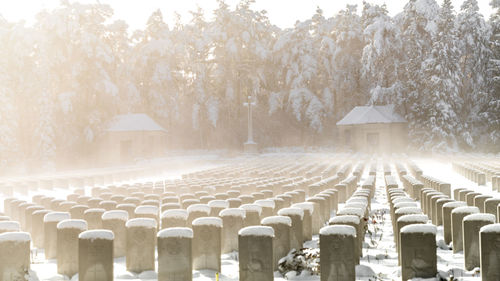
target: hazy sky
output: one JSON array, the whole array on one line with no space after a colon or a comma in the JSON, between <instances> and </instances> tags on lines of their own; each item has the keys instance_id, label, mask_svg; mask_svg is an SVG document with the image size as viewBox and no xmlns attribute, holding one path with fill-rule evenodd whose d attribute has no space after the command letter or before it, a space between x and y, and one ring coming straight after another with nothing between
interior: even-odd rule
<instances>
[{"instance_id":1,"label":"hazy sky","mask_svg":"<svg viewBox=\"0 0 500 281\"><path fill-rule=\"evenodd\" d=\"M188 21L190 18L189 10L195 10L198 5L206 11L208 20L212 17L212 12L217 6L216 0L79 0L76 2L85 3L92 3L99 2L105 4L109 4L115 11L114 19L124 19L130 26L132 30L143 28L148 18L154 10L160 8L164 16L165 21L171 25L173 18L172 14L175 10L180 13L184 22ZM283 28L292 27L296 20L304 20L310 18L314 13L317 6L322 8L326 17L332 16L348 4L357 4L360 11L363 0L257 0L253 7L258 10L267 10L271 22ZM33 24L36 13L45 8L51 10L59 5L60 0L0 0L0 14L6 19L10 21L17 21L23 19L29 24ZM408 0L367 0L367 2L379 4L386 3L391 16L401 12ZM492 0L478 0L480 11L487 19L493 11L488 3ZM463 0L452 0L456 11L458 11ZM226 0L227 3L233 7L240 0ZM441 5L442 0L436 0ZM71 3L76 0L70 0Z\"/></svg>"}]
</instances>

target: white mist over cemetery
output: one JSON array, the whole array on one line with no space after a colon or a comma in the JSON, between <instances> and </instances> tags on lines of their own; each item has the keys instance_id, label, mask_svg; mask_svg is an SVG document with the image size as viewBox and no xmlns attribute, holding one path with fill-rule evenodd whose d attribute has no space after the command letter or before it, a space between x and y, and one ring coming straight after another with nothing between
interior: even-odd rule
<instances>
[{"instance_id":1,"label":"white mist over cemetery","mask_svg":"<svg viewBox=\"0 0 500 281\"><path fill-rule=\"evenodd\" d=\"M389 5L360 1L327 15L319 6L307 20L299 20L291 27L276 26L270 13L254 8L265 0L217 1L215 10L192 9L187 17L176 12L168 15L157 8L139 29L128 25L132 18L116 19L113 8L120 11L132 2L62 0L55 8L40 8L32 22L10 20L8 12L0 10L0 281L282 281L287 280L310 281L500 281L500 0L488 0L489 17L480 12L484 0L406 0L402 10L389 14ZM292 11L297 1L285 2ZM160 6L174 3L158 1Z\"/></svg>"}]
</instances>

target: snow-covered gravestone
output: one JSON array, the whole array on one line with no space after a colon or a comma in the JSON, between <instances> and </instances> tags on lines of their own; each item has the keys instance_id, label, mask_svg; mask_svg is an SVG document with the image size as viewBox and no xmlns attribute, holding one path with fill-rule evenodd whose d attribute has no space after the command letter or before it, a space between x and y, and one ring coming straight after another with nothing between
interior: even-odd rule
<instances>
[{"instance_id":1,"label":"snow-covered gravestone","mask_svg":"<svg viewBox=\"0 0 500 281\"><path fill-rule=\"evenodd\" d=\"M32 236L33 245L34 247L39 248L43 248L44 246L44 216L51 212L48 210L38 210L34 212L33 211L32 218L32 229L31 227L33 238Z\"/></svg>"},{"instance_id":2,"label":"snow-covered gravestone","mask_svg":"<svg viewBox=\"0 0 500 281\"><path fill-rule=\"evenodd\" d=\"M186 227L187 225L188 212L186 210L182 209L170 209L172 210L167 210L162 213L161 220L161 228L163 229L173 227Z\"/></svg>"},{"instance_id":3,"label":"snow-covered gravestone","mask_svg":"<svg viewBox=\"0 0 500 281\"><path fill-rule=\"evenodd\" d=\"M401 270L402 280L405 281L414 278L431 278L436 276L437 272L436 233L436 228L434 225L426 224L413 224L405 226L401 229L400 236Z\"/></svg>"},{"instance_id":4,"label":"snow-covered gravestone","mask_svg":"<svg viewBox=\"0 0 500 281\"><path fill-rule=\"evenodd\" d=\"M282 257L286 256L290 249L290 232L292 221L289 216L273 216L265 218L260 222L264 226L268 226L273 228L275 235L273 242L273 269L277 270L279 261Z\"/></svg>"},{"instance_id":5,"label":"snow-covered gravestone","mask_svg":"<svg viewBox=\"0 0 500 281\"><path fill-rule=\"evenodd\" d=\"M90 230L97 229L102 229L102 216L105 211L105 209L97 208L91 208L84 211L84 220L86 220L88 225L88 229Z\"/></svg>"},{"instance_id":6,"label":"snow-covered gravestone","mask_svg":"<svg viewBox=\"0 0 500 281\"><path fill-rule=\"evenodd\" d=\"M127 212L128 214L128 218L131 219L135 218L135 211L136 205L131 203L124 203L122 204L118 204L116 207L117 210L122 210Z\"/></svg>"},{"instance_id":7,"label":"snow-covered gravestone","mask_svg":"<svg viewBox=\"0 0 500 281\"><path fill-rule=\"evenodd\" d=\"M204 217L208 217L210 214L210 209L211 209L208 205L204 204L194 204L187 207L188 216L187 220L187 224L189 227L196 218Z\"/></svg>"},{"instance_id":8,"label":"snow-covered gravestone","mask_svg":"<svg viewBox=\"0 0 500 281\"><path fill-rule=\"evenodd\" d=\"M238 231L244 227L245 210L240 208L230 208L221 211L218 216L223 220L222 235L222 253L228 253L238 250Z\"/></svg>"},{"instance_id":9,"label":"snow-covered gravestone","mask_svg":"<svg viewBox=\"0 0 500 281\"><path fill-rule=\"evenodd\" d=\"M239 281L270 281L274 280L273 259L273 238L275 237L273 228L266 226L252 226L243 228L239 231L238 236L239 260Z\"/></svg>"},{"instance_id":10,"label":"snow-covered gravestone","mask_svg":"<svg viewBox=\"0 0 500 281\"><path fill-rule=\"evenodd\" d=\"M274 201L269 199L260 199L262 200L257 200L253 203L261 206L262 210L260 215L261 219L269 216L273 216L274 215L274 211L275 205Z\"/></svg>"},{"instance_id":11,"label":"snow-covered gravestone","mask_svg":"<svg viewBox=\"0 0 500 281\"><path fill-rule=\"evenodd\" d=\"M11 232L17 232L21 231L21 227L18 221L0 221L0 233Z\"/></svg>"},{"instance_id":12,"label":"snow-covered gravestone","mask_svg":"<svg viewBox=\"0 0 500 281\"><path fill-rule=\"evenodd\" d=\"M337 190L337 195L338 203L344 203L347 199L347 185L345 184L339 184L335 185L334 189Z\"/></svg>"},{"instance_id":13,"label":"snow-covered gravestone","mask_svg":"<svg viewBox=\"0 0 500 281\"><path fill-rule=\"evenodd\" d=\"M158 246L158 281L179 281L192 280L192 246L193 232L190 228L182 227L172 227L160 231L157 236L158 240L157 242Z\"/></svg>"},{"instance_id":14,"label":"snow-covered gravestone","mask_svg":"<svg viewBox=\"0 0 500 281\"><path fill-rule=\"evenodd\" d=\"M202 217L194 220L192 224L193 234L192 248L193 268L194 270L207 269L214 270L220 273L221 267L221 229L223 225L222 219L215 217Z\"/></svg>"},{"instance_id":15,"label":"snow-covered gravestone","mask_svg":"<svg viewBox=\"0 0 500 281\"><path fill-rule=\"evenodd\" d=\"M463 233L462 226L464 217L471 214L479 213L479 209L476 207L468 206L459 207L454 209L451 213L452 225L452 232L453 250L453 254L463 250Z\"/></svg>"},{"instance_id":16,"label":"snow-covered gravestone","mask_svg":"<svg viewBox=\"0 0 500 281\"><path fill-rule=\"evenodd\" d=\"M228 208L229 208L229 202L228 202L225 200L213 200L208 202L208 206L210 207L210 214L208 214L212 217L217 217L222 210Z\"/></svg>"},{"instance_id":17,"label":"snow-covered gravestone","mask_svg":"<svg viewBox=\"0 0 500 281\"><path fill-rule=\"evenodd\" d=\"M299 208L284 208L278 211L278 215L283 216L289 216L292 221L290 236L290 248L298 250L302 248L304 240L303 237L303 223L304 211Z\"/></svg>"},{"instance_id":18,"label":"snow-covered gravestone","mask_svg":"<svg viewBox=\"0 0 500 281\"><path fill-rule=\"evenodd\" d=\"M491 214L479 213L475 214L467 215L463 220L463 245L464 253L465 269L469 271L475 268L480 266L479 237L479 232L481 228L486 225L495 223L495 216Z\"/></svg>"},{"instance_id":19,"label":"snow-covered gravestone","mask_svg":"<svg viewBox=\"0 0 500 281\"><path fill-rule=\"evenodd\" d=\"M484 203L485 208L484 212L492 214L496 216L498 206L500 203L500 198L488 198L490 199L486 199ZM499 218L497 216L497 222Z\"/></svg>"},{"instance_id":20,"label":"snow-covered gravestone","mask_svg":"<svg viewBox=\"0 0 500 281\"><path fill-rule=\"evenodd\" d=\"M329 219L329 216L325 217L326 207L325 208L326 203L324 198L316 197L310 197L305 201L307 202L314 203L315 205L315 210L316 214L314 218L313 219L313 233L319 233L319 229L321 228L325 221Z\"/></svg>"},{"instance_id":21,"label":"snow-covered gravestone","mask_svg":"<svg viewBox=\"0 0 500 281\"><path fill-rule=\"evenodd\" d=\"M79 234L78 259L78 281L106 281L113 280L113 243L114 237L113 232L106 230L88 230Z\"/></svg>"},{"instance_id":22,"label":"snow-covered gravestone","mask_svg":"<svg viewBox=\"0 0 500 281\"><path fill-rule=\"evenodd\" d=\"M110 211L106 211L102 216L102 221L103 229L111 230L114 234L114 257L120 257L125 256L126 252L126 241L127 243L126 234L126 227L125 225L128 219L128 213L123 210L112 210Z\"/></svg>"},{"instance_id":23,"label":"snow-covered gravestone","mask_svg":"<svg viewBox=\"0 0 500 281\"><path fill-rule=\"evenodd\" d=\"M85 205L74 205L76 206L72 206L69 211L70 214L72 219L84 219L84 214L85 210L89 209L89 207Z\"/></svg>"},{"instance_id":24,"label":"snow-covered gravestone","mask_svg":"<svg viewBox=\"0 0 500 281\"><path fill-rule=\"evenodd\" d=\"M356 249L357 254L355 258L356 262L356 264L359 264L359 259L362 255L362 241L358 238L361 238L359 236L361 232L360 228L361 228L360 220L358 216L354 215L341 215L343 216L338 216L332 217L329 221L329 225L348 225L354 227L356 230L356 237L357 237L354 242L354 246Z\"/></svg>"},{"instance_id":25,"label":"snow-covered gravestone","mask_svg":"<svg viewBox=\"0 0 500 281\"><path fill-rule=\"evenodd\" d=\"M154 219L156 222L158 219L159 208L155 206L145 205L139 205L141 206L137 206L134 212L135 216L135 218L147 218Z\"/></svg>"},{"instance_id":26,"label":"snow-covered gravestone","mask_svg":"<svg viewBox=\"0 0 500 281\"><path fill-rule=\"evenodd\" d=\"M239 207L245 210L245 215L244 226L248 226L259 225L261 220L260 215L262 211L262 207L258 205L254 204L244 204Z\"/></svg>"},{"instance_id":27,"label":"snow-covered gravestone","mask_svg":"<svg viewBox=\"0 0 500 281\"><path fill-rule=\"evenodd\" d=\"M435 217L436 222L435 225L438 226L443 225L443 205L450 202L454 202L454 200L449 198L439 198L436 202L436 219Z\"/></svg>"},{"instance_id":28,"label":"snow-covered gravestone","mask_svg":"<svg viewBox=\"0 0 500 281\"><path fill-rule=\"evenodd\" d=\"M320 255L321 253L320 266L321 270L320 277L320 281L355 281L355 274L356 258L357 252L355 248L356 231L354 227L346 225L332 225L321 228L320 233Z\"/></svg>"},{"instance_id":29,"label":"snow-covered gravestone","mask_svg":"<svg viewBox=\"0 0 500 281\"><path fill-rule=\"evenodd\" d=\"M50 212L44 216L44 239L45 259L53 259L57 257L57 224L62 221L70 218L70 214L66 212Z\"/></svg>"},{"instance_id":30,"label":"snow-covered gravestone","mask_svg":"<svg viewBox=\"0 0 500 281\"><path fill-rule=\"evenodd\" d=\"M155 271L155 256L156 230L157 222L151 218L136 218L127 221L126 226L126 237L127 241L126 246L126 267L128 271L139 273L145 271Z\"/></svg>"},{"instance_id":31,"label":"snow-covered gravestone","mask_svg":"<svg viewBox=\"0 0 500 281\"><path fill-rule=\"evenodd\" d=\"M57 273L68 276L71 280L72 276L78 273L78 256L79 234L82 232L87 230L87 225L86 221L78 219L69 219L61 221L57 225Z\"/></svg>"},{"instance_id":32,"label":"snow-covered gravestone","mask_svg":"<svg viewBox=\"0 0 500 281\"><path fill-rule=\"evenodd\" d=\"M444 204L442 209L443 229L443 235L445 243L448 244L452 241L452 224L451 213L453 209L460 207L466 206L466 203L462 201L452 201L454 202L449 202Z\"/></svg>"},{"instance_id":33,"label":"snow-covered gravestone","mask_svg":"<svg viewBox=\"0 0 500 281\"><path fill-rule=\"evenodd\" d=\"M500 280L500 224L491 224L484 226L480 229L480 257L481 279L483 281Z\"/></svg>"},{"instance_id":34,"label":"snow-covered gravestone","mask_svg":"<svg viewBox=\"0 0 500 281\"><path fill-rule=\"evenodd\" d=\"M397 233L398 233L396 241L396 245L398 256L398 265L401 265L401 256L400 247L401 243L399 234L402 228L407 225L414 224L426 224L428 220L428 219L427 215L421 214L410 214L408 215L404 215L400 217L397 221Z\"/></svg>"},{"instance_id":35,"label":"snow-covered gravestone","mask_svg":"<svg viewBox=\"0 0 500 281\"><path fill-rule=\"evenodd\" d=\"M26 274L30 268L30 247L31 237L29 233L25 232L7 232L0 234L0 274L1 280L9 281L26 280Z\"/></svg>"},{"instance_id":36,"label":"snow-covered gravestone","mask_svg":"<svg viewBox=\"0 0 500 281\"><path fill-rule=\"evenodd\" d=\"M486 195L479 195L474 198L474 206L478 207L480 211L480 212L484 213L485 211L485 201L488 199L492 198L492 196Z\"/></svg>"},{"instance_id":37,"label":"snow-covered gravestone","mask_svg":"<svg viewBox=\"0 0 500 281\"><path fill-rule=\"evenodd\" d=\"M292 205L292 207L301 209L304 211L303 226L303 237L305 241L313 240L312 239L312 217L314 213L314 204L310 202L303 202L301 203L296 203Z\"/></svg>"}]
</instances>

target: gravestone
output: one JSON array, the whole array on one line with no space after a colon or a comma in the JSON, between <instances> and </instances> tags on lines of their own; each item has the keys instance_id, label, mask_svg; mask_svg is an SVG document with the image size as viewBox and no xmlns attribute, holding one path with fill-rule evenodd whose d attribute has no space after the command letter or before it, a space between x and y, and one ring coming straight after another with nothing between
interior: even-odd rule
<instances>
[{"instance_id":1,"label":"gravestone","mask_svg":"<svg viewBox=\"0 0 500 281\"><path fill-rule=\"evenodd\" d=\"M184 227L188 226L187 223L188 213L186 210L182 209L170 209L172 210L167 210L162 213L161 220L161 228L163 229L173 227Z\"/></svg>"},{"instance_id":2,"label":"gravestone","mask_svg":"<svg viewBox=\"0 0 500 281\"><path fill-rule=\"evenodd\" d=\"M71 277L78 273L78 256L79 234L82 232L87 230L87 225L86 221L79 219L67 219L57 223L57 273L68 276L71 280Z\"/></svg>"},{"instance_id":3,"label":"gravestone","mask_svg":"<svg viewBox=\"0 0 500 281\"><path fill-rule=\"evenodd\" d=\"M303 238L303 223L304 211L299 208L284 208L278 211L278 215L283 216L289 216L292 221L290 236L290 248L298 250L302 248L304 239Z\"/></svg>"},{"instance_id":4,"label":"gravestone","mask_svg":"<svg viewBox=\"0 0 500 281\"><path fill-rule=\"evenodd\" d=\"M192 224L193 234L192 248L193 268L194 270L207 269L214 270L220 273L221 269L221 237L222 219L215 217L202 217L194 220Z\"/></svg>"},{"instance_id":5,"label":"gravestone","mask_svg":"<svg viewBox=\"0 0 500 281\"><path fill-rule=\"evenodd\" d=\"M238 231L244 227L244 221L246 210L239 208L227 208L229 209L222 210L219 215L223 222L221 241L222 245L221 253L229 253L233 251L238 251Z\"/></svg>"},{"instance_id":6,"label":"gravestone","mask_svg":"<svg viewBox=\"0 0 500 281\"><path fill-rule=\"evenodd\" d=\"M273 251L274 259L273 264L274 270L278 270L278 263L281 258L287 255L290 250L290 233L291 229L292 221L289 216L270 216L272 217L267 217L262 220L261 224L265 226L269 226L273 228L275 234L273 242Z\"/></svg>"},{"instance_id":7,"label":"gravestone","mask_svg":"<svg viewBox=\"0 0 500 281\"><path fill-rule=\"evenodd\" d=\"M274 280L273 259L273 245L274 231L272 227L264 226L252 226L243 228L239 231L238 236L239 260L239 281L270 281Z\"/></svg>"},{"instance_id":8,"label":"gravestone","mask_svg":"<svg viewBox=\"0 0 500 281\"><path fill-rule=\"evenodd\" d=\"M111 210L103 213L102 218L102 223L103 229L111 230L114 234L113 249L114 257L120 257L125 256L126 252L126 245L127 241L126 236L126 223L128 219L128 213L123 210Z\"/></svg>"},{"instance_id":9,"label":"gravestone","mask_svg":"<svg viewBox=\"0 0 500 281\"><path fill-rule=\"evenodd\" d=\"M436 234L436 228L434 225L424 224L412 224L402 227L400 234L401 270L402 281L404 281L415 278L432 278L436 277L437 273Z\"/></svg>"},{"instance_id":10,"label":"gravestone","mask_svg":"<svg viewBox=\"0 0 500 281\"><path fill-rule=\"evenodd\" d=\"M114 236L112 232L108 230L89 230L82 232L79 236L78 259L78 281L108 281L113 280L113 242Z\"/></svg>"},{"instance_id":11,"label":"gravestone","mask_svg":"<svg viewBox=\"0 0 500 281\"><path fill-rule=\"evenodd\" d=\"M452 240L452 224L451 213L453 209L460 207L466 206L466 203L462 201L452 201L454 202L449 202L444 204L442 209L443 229L443 235L445 243L448 244L453 241Z\"/></svg>"},{"instance_id":12,"label":"gravestone","mask_svg":"<svg viewBox=\"0 0 500 281\"><path fill-rule=\"evenodd\" d=\"M126 226L126 267L128 271L139 273L145 271L155 271L155 256L156 230L157 222L151 218L136 218L127 221Z\"/></svg>"},{"instance_id":13,"label":"gravestone","mask_svg":"<svg viewBox=\"0 0 500 281\"><path fill-rule=\"evenodd\" d=\"M453 250L453 254L463 250L463 233L462 226L464 217L471 214L479 213L479 209L477 207L469 206L462 206L464 207L459 207L452 210L451 214L452 224L452 232Z\"/></svg>"},{"instance_id":14,"label":"gravestone","mask_svg":"<svg viewBox=\"0 0 500 281\"><path fill-rule=\"evenodd\" d=\"M321 255L320 264L321 271L320 276L320 281L355 281L355 271L357 250L355 252L355 247L356 231L354 227L346 225L332 225L321 228L320 233L320 251Z\"/></svg>"},{"instance_id":15,"label":"gravestone","mask_svg":"<svg viewBox=\"0 0 500 281\"><path fill-rule=\"evenodd\" d=\"M44 239L45 259L53 259L57 257L57 224L62 221L70 218L70 214L66 212L50 212L45 215L43 220L45 225L43 226L44 232Z\"/></svg>"},{"instance_id":16,"label":"gravestone","mask_svg":"<svg viewBox=\"0 0 500 281\"><path fill-rule=\"evenodd\" d=\"M475 268L480 266L480 257L479 236L479 232L482 227L486 225L495 223L495 216L491 214L481 213L474 214L468 215L463 218L462 233L463 231L463 247L464 255L465 269L469 271Z\"/></svg>"},{"instance_id":17,"label":"gravestone","mask_svg":"<svg viewBox=\"0 0 500 281\"><path fill-rule=\"evenodd\" d=\"M192 280L192 246L193 232L190 228L182 227L171 227L160 231L157 236L158 240L157 242L158 248L158 281L185 281Z\"/></svg>"},{"instance_id":18,"label":"gravestone","mask_svg":"<svg viewBox=\"0 0 500 281\"><path fill-rule=\"evenodd\" d=\"M26 280L25 276L30 268L30 246L31 238L29 233L25 232L6 232L0 234L0 277L2 277L2 281L9 281Z\"/></svg>"},{"instance_id":19,"label":"gravestone","mask_svg":"<svg viewBox=\"0 0 500 281\"><path fill-rule=\"evenodd\" d=\"M484 226L480 229L480 257L481 279L483 281L500 280L500 224L491 224Z\"/></svg>"},{"instance_id":20,"label":"gravestone","mask_svg":"<svg viewBox=\"0 0 500 281\"><path fill-rule=\"evenodd\" d=\"M91 208L84 211L84 220L87 221L88 227L89 230L100 229L102 229L102 214L106 211L105 209L97 208Z\"/></svg>"}]
</instances>

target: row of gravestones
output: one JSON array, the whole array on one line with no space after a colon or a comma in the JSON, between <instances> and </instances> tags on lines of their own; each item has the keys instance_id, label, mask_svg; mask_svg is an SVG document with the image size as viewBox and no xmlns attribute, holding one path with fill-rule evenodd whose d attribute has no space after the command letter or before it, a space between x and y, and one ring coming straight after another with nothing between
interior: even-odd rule
<instances>
[{"instance_id":1,"label":"row of gravestones","mask_svg":"<svg viewBox=\"0 0 500 281\"><path fill-rule=\"evenodd\" d=\"M409 223L416 224L427 224L429 216L433 225L443 225L445 244L453 243L452 249L454 253L464 251L465 270L470 270L480 266L483 280L496 280L500 277L500 267L488 261L488 257L496 255L495 247L487 249L485 241L491 242L500 238L495 231L498 227L493 225L496 221L496 217L499 200L465 189L454 189L454 201L449 195L432 188L420 188L420 195L409 198L403 190L395 189L388 189L388 195L392 206L393 222L395 236L401 240L401 229ZM429 238L429 250L435 246L435 241ZM417 273L409 268L406 272L410 272L408 278ZM421 209L417 208L416 198L420 198ZM426 255L424 249L418 251L424 256L429 257L430 253ZM399 246L401 242L397 242L400 255L404 257ZM434 276L430 269L427 276ZM426 226L430 232L435 231ZM491 276L497 276L496 279L491 279ZM428 264L435 264L430 260ZM401 270L404 271L404 263ZM421 246L417 243L417 248ZM484 225L485 229L481 230Z\"/></svg>"},{"instance_id":2,"label":"row of gravestones","mask_svg":"<svg viewBox=\"0 0 500 281\"><path fill-rule=\"evenodd\" d=\"M40 233L44 233L44 239L35 239L34 244L41 244L40 246L45 248L47 258L57 257L57 243L54 242L58 232L57 225L59 222L70 217L70 213L60 212L51 212L43 210L36 210L32 215L39 218L31 218L34 225L30 227L38 238ZM129 230L123 231L124 226L127 216L127 212L120 210L107 211L95 209L88 209L83 212L84 218L92 225L97 228L101 226L108 227L118 234L128 233ZM316 209L323 211L325 215L331 211L331 207L335 208L335 190L326 190L314 197L309 198L310 203L303 203L297 206L307 210L307 215L305 216L312 225L312 215L310 210ZM274 205L273 200L257 200L256 203L261 203L262 207L255 203L255 208L239 209L228 209L221 211L221 217L232 217L236 214L240 214L248 211L263 210L268 210L268 214L272 214ZM300 213L301 209L294 208L280 209L280 214L289 215L293 220L297 220L296 216L299 215L302 219L304 215ZM11 214L20 213L18 209L21 204L17 204L16 200L7 199L5 205ZM123 240L116 237L114 242L115 253L123 252ZM79 220L62 224L60 229L65 229L67 225L73 226L78 224L83 230L82 221L86 226L86 221ZM184 210L171 210L165 212L165 224L168 224L169 213L186 211ZM154 253L150 259L135 255L137 262L146 262L154 258ZM129 220L126 224L130 227L134 226L134 222L140 222L144 223L145 219ZM42 231L36 231L41 228L35 226L41 216L43 218ZM148 212L137 213L139 207L135 210L136 216L149 214ZM204 208L195 208L193 212L200 212ZM148 248L143 245L135 247L143 249ZM156 222L149 224L156 229ZM128 265L129 258L127 258L127 268L133 271ZM152 205L146 207L155 210ZM312 228L307 235L311 236ZM204 243L203 245L209 245L212 243ZM154 216L154 212L150 212L150 214ZM208 215L208 212L201 215ZM154 249L154 244L150 249ZM65 202L59 202L60 205ZM131 237L134 235L127 235ZM127 239L127 246L129 243ZM71 263L70 259L67 260Z\"/></svg>"},{"instance_id":3,"label":"row of gravestones","mask_svg":"<svg viewBox=\"0 0 500 281\"><path fill-rule=\"evenodd\" d=\"M479 185L486 185L486 174L470 165L463 163L452 162L452 166L453 170L458 173Z\"/></svg>"},{"instance_id":4,"label":"row of gravestones","mask_svg":"<svg viewBox=\"0 0 500 281\"><path fill-rule=\"evenodd\" d=\"M297 231L297 227L295 227L295 231L290 232L291 240L290 238L291 246L292 248L295 243L296 247L300 247L299 240L300 242L300 237L310 236L313 231L312 227L313 225L314 218L319 217L325 220L325 216L329 216L330 211L334 208L336 208L337 201L336 198L336 190L325 190L308 199L309 203L297 204L296 208L287 208L279 210L279 215L282 215L282 217L288 216L292 222L296 221L296 223L292 223L292 225L304 225L304 221L307 221L308 217L311 224L311 231L307 232L304 227L303 230ZM52 231L56 225L56 235L59 230L57 227L58 223L61 223L61 232L65 229L70 229L77 228L76 232L84 229L83 224L87 222L81 220L65 221L65 224L60 222L70 216L66 213L60 212L45 213L41 210L38 210L33 213L36 215L44 214L43 219L44 223L43 226L44 231L48 237L42 240L48 240L52 241L54 239L47 239L52 236L53 236L54 231ZM87 212L91 209L84 211L84 215L90 213L96 213L88 220L92 222L92 218L97 218L101 217L101 221L109 221L115 223L110 223L110 228L114 230L117 233L124 233L124 231L120 231L123 227L123 223L119 222L127 219L123 219L128 215L123 211L110 211L103 213L105 211L97 212L95 209L91 212ZM129 220L126 224L129 228L135 226L135 224L140 224L136 226L144 226L144 224L150 225L148 228L156 230L156 223L154 220L150 219L148 224L148 219L138 219L134 220ZM22 204L17 205L14 199L5 206L10 206L9 211L18 207ZM142 262L146 262L151 259L144 258L143 256L137 255L136 261L139 263ZM261 200L262 208L271 207L272 204L269 204L273 201L268 200L267 204L264 204L266 200ZM355 208L354 204L359 203L355 200L360 201L361 198L351 198L350 204L353 205L351 209ZM317 216L316 215L312 215L310 210L319 210L321 214ZM46 249L46 254L50 254L54 252L54 247L53 246L48 248L48 252ZM242 213L240 212L235 212L236 210L227 209L226 212L230 217L229 213ZM359 192L365 194L365 196L369 198L370 190L364 190L364 192ZM120 244L114 236L112 239L118 242L113 244L123 245L123 242ZM318 229L321 224L321 220L318 220L320 224L316 223L316 229ZM73 269L76 264L71 262L71 259L67 259L70 264L73 264ZM350 214L348 208L345 208L348 216ZM203 247L204 246L212 244L213 243L203 243ZM116 252L117 246L113 246L113 247ZM149 247L154 251L154 245L153 247ZM63 204L65 202L59 202L59 204ZM94 225L98 225L98 223L93 223ZM57 243L54 244L56 245L55 250L57 248ZM136 247L142 249L145 247ZM359 215L359 212L354 212ZM127 229L126 233L130 232ZM64 234L59 236L64 237ZM224 216L222 213L221 215L223 218ZM127 268L129 268L128 263L127 264ZM182 210L176 210L179 212ZM11 213L17 213L15 211ZM308 215L304 216L304 213ZM62 265L61 268L65 268ZM129 239L127 239L128 244ZM361 243L358 245L362 245ZM55 251L57 254L57 250ZM168 213L169 211L165 212ZM153 257L154 260L154 254Z\"/></svg>"}]
</instances>

